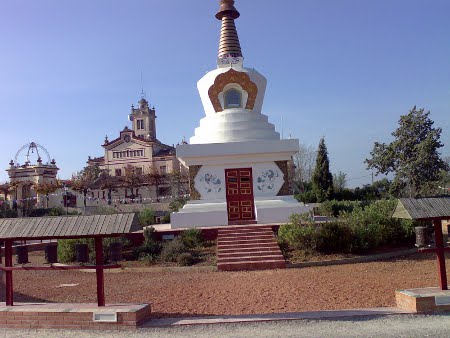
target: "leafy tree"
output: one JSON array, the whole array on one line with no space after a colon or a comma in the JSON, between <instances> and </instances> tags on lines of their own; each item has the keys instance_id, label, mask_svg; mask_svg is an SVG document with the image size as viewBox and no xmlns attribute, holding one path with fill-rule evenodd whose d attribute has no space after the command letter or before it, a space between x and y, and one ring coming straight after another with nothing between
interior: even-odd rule
<instances>
[{"instance_id":1,"label":"leafy tree","mask_svg":"<svg viewBox=\"0 0 450 338\"><path fill-rule=\"evenodd\" d=\"M155 186L156 190L156 194L157 200L159 197L159 188L162 184L167 183L168 178L168 174L163 174L156 170L152 169L150 169L147 175L148 183L149 181L150 186Z\"/></svg>"},{"instance_id":2,"label":"leafy tree","mask_svg":"<svg viewBox=\"0 0 450 338\"><path fill-rule=\"evenodd\" d=\"M51 182L45 182L41 183L38 183L34 184L34 189L38 195L39 195L45 196L46 206L44 207L48 208L49 200L49 195L54 192L59 188L59 184Z\"/></svg>"},{"instance_id":3,"label":"leafy tree","mask_svg":"<svg viewBox=\"0 0 450 338\"><path fill-rule=\"evenodd\" d=\"M431 194L435 192L441 177L441 171L449 171L449 165L442 160L438 149L444 146L440 141L440 137L442 129L433 127L434 122L429 117L430 112L425 112L424 109L418 109L414 106L407 115L400 116L399 126L392 134L395 140L388 144L375 142L374 147L370 154L371 158L365 160L369 169L375 169L377 174L387 174L392 173L395 175L390 189L391 193L397 196L402 195L407 187L411 198Z\"/></svg>"},{"instance_id":4,"label":"leafy tree","mask_svg":"<svg viewBox=\"0 0 450 338\"><path fill-rule=\"evenodd\" d=\"M333 191L333 177L330 171L329 166L329 162L327 148L325 144L324 138L321 138L318 148L316 161L316 165L313 173L312 180L312 189L316 197L318 202L322 202L328 199L332 195Z\"/></svg>"},{"instance_id":5,"label":"leafy tree","mask_svg":"<svg viewBox=\"0 0 450 338\"><path fill-rule=\"evenodd\" d=\"M107 192L108 205L112 205L112 192L117 192L117 184L113 176L110 175L110 171L106 169L102 170L101 170L97 183L99 183L100 189L108 191Z\"/></svg>"},{"instance_id":6,"label":"leafy tree","mask_svg":"<svg viewBox=\"0 0 450 338\"><path fill-rule=\"evenodd\" d=\"M135 199L135 193L136 189L142 186L144 182L143 175L139 170L138 167L134 166L130 164L127 164L125 168L124 185L125 189L130 189L131 195L131 199Z\"/></svg>"},{"instance_id":7,"label":"leafy tree","mask_svg":"<svg viewBox=\"0 0 450 338\"><path fill-rule=\"evenodd\" d=\"M4 197L4 200L7 202L10 191L11 187L10 187L9 183L5 183L0 185L0 195L1 193Z\"/></svg>"},{"instance_id":8,"label":"leafy tree","mask_svg":"<svg viewBox=\"0 0 450 338\"><path fill-rule=\"evenodd\" d=\"M76 173L72 177L72 189L79 192L83 194L84 198L84 205L86 208L87 193L92 190L96 181L100 177L101 170L97 164L93 166L87 166L82 170Z\"/></svg>"}]
</instances>

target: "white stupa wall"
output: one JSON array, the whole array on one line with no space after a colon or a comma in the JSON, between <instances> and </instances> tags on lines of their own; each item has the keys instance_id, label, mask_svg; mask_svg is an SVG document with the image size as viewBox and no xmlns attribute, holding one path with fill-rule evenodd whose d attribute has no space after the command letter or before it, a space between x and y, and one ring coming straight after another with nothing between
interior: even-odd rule
<instances>
[{"instance_id":1,"label":"white stupa wall","mask_svg":"<svg viewBox=\"0 0 450 338\"><path fill-rule=\"evenodd\" d=\"M202 200L211 201L222 201L226 199L225 182L225 169L242 168L242 164L237 164L233 165L228 165L225 167L222 165L209 166L207 165L202 167L195 178L195 187L200 194ZM264 163L248 163L248 167L252 167L254 198L276 196L284 183L284 175L277 165L273 162L268 162Z\"/></svg>"}]
</instances>

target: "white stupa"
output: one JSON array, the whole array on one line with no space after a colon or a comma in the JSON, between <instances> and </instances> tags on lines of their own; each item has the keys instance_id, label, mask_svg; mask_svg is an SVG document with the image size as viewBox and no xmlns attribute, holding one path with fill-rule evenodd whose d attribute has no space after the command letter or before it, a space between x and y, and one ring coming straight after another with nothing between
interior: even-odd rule
<instances>
[{"instance_id":1,"label":"white stupa","mask_svg":"<svg viewBox=\"0 0 450 338\"><path fill-rule=\"evenodd\" d=\"M177 146L177 158L189 168L190 176L191 200L177 213L173 213L171 217L172 228L219 226L239 224L270 223L286 222L290 214L307 212L310 208L296 201L291 194L289 177L292 157L299 149L298 139L281 140L280 135L262 112L267 79L256 70L243 67L243 57L234 20L241 16L234 6L234 0L221 0L220 11L215 15L222 23L217 63L218 67L204 76L197 84L206 116L200 120L200 125L190 139L190 143Z\"/></svg>"}]
</instances>

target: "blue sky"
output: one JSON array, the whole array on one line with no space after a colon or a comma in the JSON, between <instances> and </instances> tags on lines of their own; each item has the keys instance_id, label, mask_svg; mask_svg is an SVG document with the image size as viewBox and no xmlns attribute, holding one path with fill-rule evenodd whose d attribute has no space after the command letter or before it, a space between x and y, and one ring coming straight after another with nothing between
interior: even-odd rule
<instances>
[{"instance_id":1,"label":"blue sky","mask_svg":"<svg viewBox=\"0 0 450 338\"><path fill-rule=\"evenodd\" d=\"M125 125L131 104L138 102L141 88L141 71L147 98L157 109L157 136L163 143L176 144L185 136L190 137L204 114L195 84L206 72L215 68L220 24L214 17L218 7L218 0L149 0L143 1L89 0L2 0L0 7L0 128L2 136L0 167L6 168L18 149L24 144L35 141L46 147L59 166L61 178L69 178L73 172L83 167L88 156L103 156L101 145L106 134L112 140ZM450 19L450 0L282 0L237 0L236 5L242 16L236 22L247 67L254 67L268 78L264 112L280 131L283 117L284 134L299 138L301 143L316 147L321 136L325 136L333 172L346 172L350 187L370 182L370 177L356 178L369 175L363 163L376 141L389 142L399 118L415 105L431 110L431 117L442 129L443 155L450 156ZM7 180L6 172L0 170L0 182Z\"/></svg>"}]
</instances>

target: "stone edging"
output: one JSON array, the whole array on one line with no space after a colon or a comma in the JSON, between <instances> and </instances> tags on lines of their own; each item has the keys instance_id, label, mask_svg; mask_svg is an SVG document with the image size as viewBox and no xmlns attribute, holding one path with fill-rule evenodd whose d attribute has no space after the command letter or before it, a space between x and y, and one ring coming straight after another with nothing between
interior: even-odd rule
<instances>
[{"instance_id":1,"label":"stone edging","mask_svg":"<svg viewBox=\"0 0 450 338\"><path fill-rule=\"evenodd\" d=\"M382 254L366 256L336 260L321 261L311 262L289 263L287 264L287 268L300 268L304 267L325 266L338 265L359 263L376 261L379 260L392 258L402 256L414 254L418 252L417 247L412 249L405 250L399 251L386 253Z\"/></svg>"}]
</instances>

